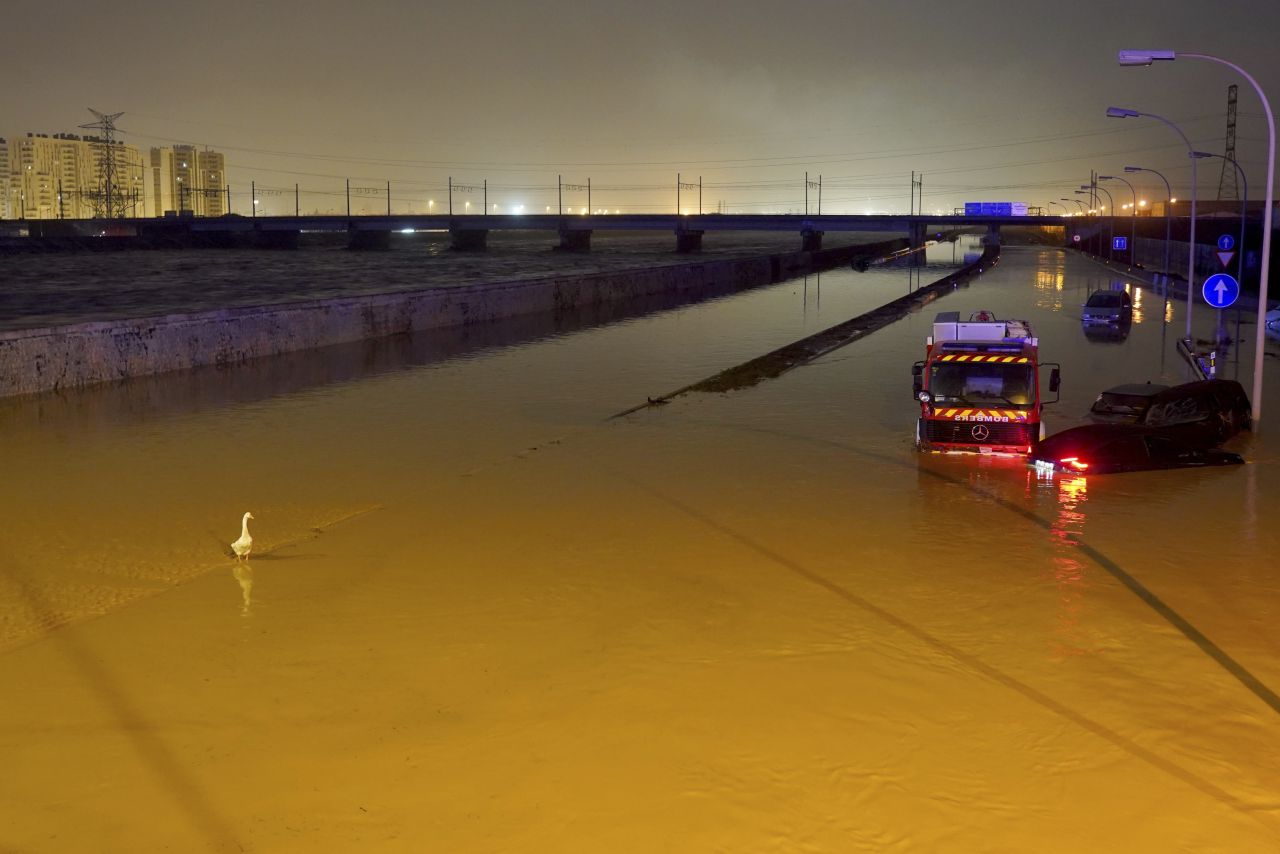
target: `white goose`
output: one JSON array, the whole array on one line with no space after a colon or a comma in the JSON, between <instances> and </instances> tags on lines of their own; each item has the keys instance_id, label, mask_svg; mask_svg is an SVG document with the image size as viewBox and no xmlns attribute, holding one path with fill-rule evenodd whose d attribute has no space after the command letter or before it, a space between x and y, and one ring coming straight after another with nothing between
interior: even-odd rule
<instances>
[{"instance_id":1,"label":"white goose","mask_svg":"<svg viewBox=\"0 0 1280 854\"><path fill-rule=\"evenodd\" d=\"M250 553L253 541L248 529L248 521L255 518L251 512L247 512L243 514L242 523L242 531L239 539L231 544L231 548L238 560L247 559Z\"/></svg>"}]
</instances>

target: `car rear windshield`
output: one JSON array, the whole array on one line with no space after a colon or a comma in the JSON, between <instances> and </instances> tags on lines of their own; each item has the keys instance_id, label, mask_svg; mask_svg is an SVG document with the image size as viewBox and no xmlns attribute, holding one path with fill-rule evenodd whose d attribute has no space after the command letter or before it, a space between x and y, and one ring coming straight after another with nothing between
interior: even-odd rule
<instances>
[{"instance_id":1,"label":"car rear windshield","mask_svg":"<svg viewBox=\"0 0 1280 854\"><path fill-rule=\"evenodd\" d=\"M1103 393L1095 402L1091 408L1094 413L1107 415L1140 416L1151 404L1152 397L1143 395L1130 395L1111 393Z\"/></svg>"},{"instance_id":2,"label":"car rear windshield","mask_svg":"<svg viewBox=\"0 0 1280 854\"><path fill-rule=\"evenodd\" d=\"M1086 305L1089 307L1119 307L1123 305L1122 297L1119 293L1111 292L1101 292L1092 294L1088 299Z\"/></svg>"}]
</instances>

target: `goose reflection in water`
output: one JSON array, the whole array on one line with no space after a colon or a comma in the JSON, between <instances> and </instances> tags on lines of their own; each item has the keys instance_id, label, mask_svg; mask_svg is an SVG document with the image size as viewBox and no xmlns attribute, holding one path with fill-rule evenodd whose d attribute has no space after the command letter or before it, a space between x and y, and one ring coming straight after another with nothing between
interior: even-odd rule
<instances>
[{"instance_id":1,"label":"goose reflection in water","mask_svg":"<svg viewBox=\"0 0 1280 854\"><path fill-rule=\"evenodd\" d=\"M242 594L241 616L248 617L251 613L251 593L254 581L254 573L252 567L246 562L238 562L232 569L233 576L239 584Z\"/></svg>"}]
</instances>

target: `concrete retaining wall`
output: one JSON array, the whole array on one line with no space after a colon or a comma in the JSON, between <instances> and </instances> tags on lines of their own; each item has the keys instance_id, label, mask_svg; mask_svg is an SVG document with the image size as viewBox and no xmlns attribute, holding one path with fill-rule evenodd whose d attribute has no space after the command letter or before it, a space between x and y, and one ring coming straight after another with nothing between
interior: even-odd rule
<instances>
[{"instance_id":1,"label":"concrete retaining wall","mask_svg":"<svg viewBox=\"0 0 1280 854\"><path fill-rule=\"evenodd\" d=\"M691 297L710 286L746 288L850 261L853 257L897 247L892 243L742 259L726 259L671 266L407 292L178 315L0 332L0 397L34 394L207 365L225 366L306 349L425 330L493 321L516 316L576 309L582 306L627 300L658 294L687 294Z\"/></svg>"}]
</instances>

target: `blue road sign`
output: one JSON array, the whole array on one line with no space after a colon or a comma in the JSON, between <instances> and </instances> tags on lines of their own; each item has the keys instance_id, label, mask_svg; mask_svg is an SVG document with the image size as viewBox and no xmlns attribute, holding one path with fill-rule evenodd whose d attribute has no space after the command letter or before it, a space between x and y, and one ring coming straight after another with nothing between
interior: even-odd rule
<instances>
[{"instance_id":1,"label":"blue road sign","mask_svg":"<svg viewBox=\"0 0 1280 854\"><path fill-rule=\"evenodd\" d=\"M1235 245L1235 240L1230 234L1223 234L1218 238L1217 243L1218 248L1223 251L1229 251L1233 249Z\"/></svg>"},{"instance_id":2,"label":"blue road sign","mask_svg":"<svg viewBox=\"0 0 1280 854\"><path fill-rule=\"evenodd\" d=\"M1226 308L1235 303L1239 296L1239 284L1235 278L1227 274L1220 273L1208 277L1204 282L1202 288L1202 296L1208 304L1216 308Z\"/></svg>"},{"instance_id":3,"label":"blue road sign","mask_svg":"<svg viewBox=\"0 0 1280 854\"><path fill-rule=\"evenodd\" d=\"M1127 238L1123 236L1115 236L1113 239L1113 249L1122 251L1127 249Z\"/></svg>"}]
</instances>

